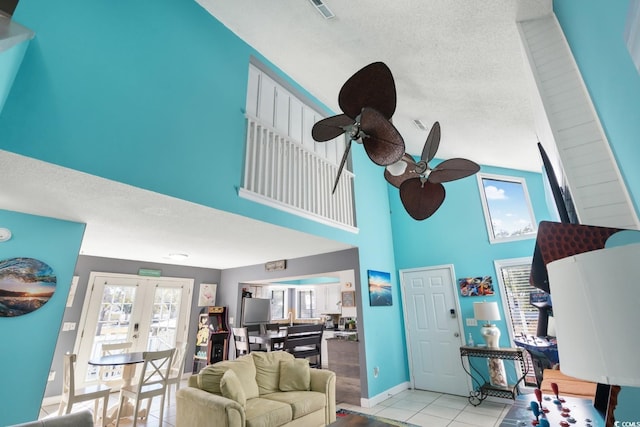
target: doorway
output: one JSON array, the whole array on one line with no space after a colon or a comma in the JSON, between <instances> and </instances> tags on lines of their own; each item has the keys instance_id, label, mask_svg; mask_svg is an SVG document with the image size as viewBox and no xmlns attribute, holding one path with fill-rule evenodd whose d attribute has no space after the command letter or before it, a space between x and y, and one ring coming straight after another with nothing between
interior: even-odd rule
<instances>
[{"instance_id":1,"label":"doorway","mask_svg":"<svg viewBox=\"0 0 640 427\"><path fill-rule=\"evenodd\" d=\"M190 315L193 279L161 277L143 277L136 275L92 272L89 277L88 288L83 311L80 321L80 329L75 347L77 355L77 385L81 387L99 381L99 369L88 364L89 359L100 357L104 343L132 342L130 351L156 351L175 347L177 343L187 341L187 328Z\"/></svg>"},{"instance_id":2,"label":"doorway","mask_svg":"<svg viewBox=\"0 0 640 427\"><path fill-rule=\"evenodd\" d=\"M469 392L469 383L461 363L459 348L463 343L460 331L463 330L460 318L460 310L455 291L455 276L452 265L400 270L401 288L404 306L405 326L411 380L413 388L463 396L467 396Z\"/></svg>"}]
</instances>

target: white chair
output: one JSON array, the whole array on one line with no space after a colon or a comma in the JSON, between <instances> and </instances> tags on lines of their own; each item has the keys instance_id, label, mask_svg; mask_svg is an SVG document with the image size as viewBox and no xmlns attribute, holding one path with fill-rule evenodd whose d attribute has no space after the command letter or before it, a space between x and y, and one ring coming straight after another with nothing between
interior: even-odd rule
<instances>
[{"instance_id":1,"label":"white chair","mask_svg":"<svg viewBox=\"0 0 640 427\"><path fill-rule=\"evenodd\" d=\"M90 386L80 389L75 389L75 370L76 354L68 353L64 355L63 370L63 387L61 400L57 415L70 414L74 404L87 401L95 400L93 417L96 424L97 425L99 403L102 398L102 425L106 427L106 414L108 401L111 388L103 385Z\"/></svg>"},{"instance_id":2,"label":"white chair","mask_svg":"<svg viewBox=\"0 0 640 427\"><path fill-rule=\"evenodd\" d=\"M171 386L174 385L176 394L180 387L180 383L184 372L185 360L186 352L186 348L187 342L184 343L176 343L176 350L174 354L168 380L167 381L167 395L166 399L170 402L170 394Z\"/></svg>"},{"instance_id":3,"label":"white chair","mask_svg":"<svg viewBox=\"0 0 640 427\"><path fill-rule=\"evenodd\" d=\"M123 366L117 365L115 366L101 366L99 373L100 382L113 388L119 388L122 384L122 380ZM132 346L133 342L120 342L118 343L103 343L101 347L101 356L128 353Z\"/></svg>"},{"instance_id":4,"label":"white chair","mask_svg":"<svg viewBox=\"0 0 640 427\"><path fill-rule=\"evenodd\" d=\"M153 397L160 396L161 398L159 421L158 425L162 426L165 399L168 380L175 348L171 349L151 352L143 352L144 364L137 383L127 387L122 387L120 390L118 413L116 417L116 427L118 427L120 422L121 411L126 402L126 399L133 399L135 403L133 410L133 427L136 427L140 406L140 402L145 399L149 399L146 412L142 418L148 417L151 404Z\"/></svg>"}]
</instances>

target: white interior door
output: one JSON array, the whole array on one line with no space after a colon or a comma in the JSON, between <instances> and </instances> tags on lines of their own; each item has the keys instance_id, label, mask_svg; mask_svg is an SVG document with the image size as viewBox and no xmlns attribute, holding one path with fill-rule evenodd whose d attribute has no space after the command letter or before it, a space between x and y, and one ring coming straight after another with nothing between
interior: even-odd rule
<instances>
[{"instance_id":1,"label":"white interior door","mask_svg":"<svg viewBox=\"0 0 640 427\"><path fill-rule=\"evenodd\" d=\"M468 395L469 391L468 379L461 363L459 348L464 343L460 334L459 306L455 294L453 266L440 266L400 271L405 317L405 325L411 377L414 388L464 396Z\"/></svg>"},{"instance_id":2,"label":"white interior door","mask_svg":"<svg viewBox=\"0 0 640 427\"><path fill-rule=\"evenodd\" d=\"M75 347L77 355L76 378L80 386L98 381L99 368L88 365L88 361L101 355L103 343L133 342L131 351L156 351L175 347L177 342L186 342L193 283L193 279L168 278L92 272L89 279L88 289L80 322L80 329Z\"/></svg>"}]
</instances>

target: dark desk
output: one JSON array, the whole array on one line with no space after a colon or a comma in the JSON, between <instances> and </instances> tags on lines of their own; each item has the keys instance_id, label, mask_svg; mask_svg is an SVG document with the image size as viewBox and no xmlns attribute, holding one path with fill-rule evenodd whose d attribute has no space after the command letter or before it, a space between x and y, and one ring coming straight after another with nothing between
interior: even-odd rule
<instances>
[{"instance_id":1,"label":"dark desk","mask_svg":"<svg viewBox=\"0 0 640 427\"><path fill-rule=\"evenodd\" d=\"M569 425L576 426L584 426L589 424L593 427L602 427L605 425L603 415L595 409L592 400L568 397L564 397L565 401L560 407L553 403L555 396L547 395L543 395L542 406L550 410L545 415L551 426L559 426L561 421L569 422ZM531 401L536 401L535 394L519 395L507 414L506 414L499 427L518 427L531 426L535 417L530 409L529 410ZM562 408L566 408L571 411L567 413L577 422L571 423L568 417L562 417ZM560 389L560 397L562 398L562 391Z\"/></svg>"}]
</instances>

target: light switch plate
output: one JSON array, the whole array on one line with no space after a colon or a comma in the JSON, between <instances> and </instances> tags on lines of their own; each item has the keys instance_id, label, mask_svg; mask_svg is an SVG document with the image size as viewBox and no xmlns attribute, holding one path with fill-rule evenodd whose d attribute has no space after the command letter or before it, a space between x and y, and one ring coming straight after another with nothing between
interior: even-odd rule
<instances>
[{"instance_id":1,"label":"light switch plate","mask_svg":"<svg viewBox=\"0 0 640 427\"><path fill-rule=\"evenodd\" d=\"M467 318L466 321L466 326L477 326L477 320L474 318Z\"/></svg>"}]
</instances>

